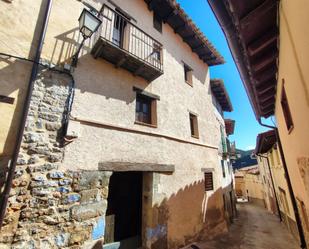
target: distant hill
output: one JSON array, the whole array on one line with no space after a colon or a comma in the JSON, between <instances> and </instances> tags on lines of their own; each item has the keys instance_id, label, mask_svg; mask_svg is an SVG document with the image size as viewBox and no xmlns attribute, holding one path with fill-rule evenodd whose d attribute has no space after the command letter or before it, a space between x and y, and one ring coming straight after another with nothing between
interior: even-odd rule
<instances>
[{"instance_id":1,"label":"distant hill","mask_svg":"<svg viewBox=\"0 0 309 249\"><path fill-rule=\"evenodd\" d=\"M240 154L240 158L236 159L234 163L232 164L234 169L237 169L249 166L255 165L257 164L257 160L252 158L251 159L251 155L253 151L254 150L250 150L244 151L245 150L236 149L237 154Z\"/></svg>"}]
</instances>

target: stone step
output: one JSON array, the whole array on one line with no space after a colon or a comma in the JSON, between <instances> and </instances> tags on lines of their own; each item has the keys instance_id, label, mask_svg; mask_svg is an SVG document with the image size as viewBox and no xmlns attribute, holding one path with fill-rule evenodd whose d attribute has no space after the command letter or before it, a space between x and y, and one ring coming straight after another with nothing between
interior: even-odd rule
<instances>
[{"instance_id":1,"label":"stone step","mask_svg":"<svg viewBox=\"0 0 309 249\"><path fill-rule=\"evenodd\" d=\"M140 249L141 247L141 238L138 236L134 237L133 237L117 242L115 242L103 245L103 249Z\"/></svg>"}]
</instances>

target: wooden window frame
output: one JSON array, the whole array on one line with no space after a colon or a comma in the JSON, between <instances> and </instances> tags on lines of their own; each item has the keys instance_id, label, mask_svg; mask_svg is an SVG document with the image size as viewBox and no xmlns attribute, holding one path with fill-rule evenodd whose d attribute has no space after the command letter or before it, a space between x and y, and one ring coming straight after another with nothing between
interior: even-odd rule
<instances>
[{"instance_id":1,"label":"wooden window frame","mask_svg":"<svg viewBox=\"0 0 309 249\"><path fill-rule=\"evenodd\" d=\"M163 21L161 17L157 14L154 11L153 14L153 26L156 30L162 34L163 25Z\"/></svg>"},{"instance_id":2,"label":"wooden window frame","mask_svg":"<svg viewBox=\"0 0 309 249\"><path fill-rule=\"evenodd\" d=\"M157 100L159 100L159 97L156 95L149 93L146 92L138 88L133 87L134 91L136 91L136 99L135 118L135 124L136 124L157 128ZM137 107L138 109L138 100L142 100L144 101L143 103L149 102L149 106L148 108L150 113L149 114L149 122L144 122L146 121L139 120L138 112Z\"/></svg>"},{"instance_id":3,"label":"wooden window frame","mask_svg":"<svg viewBox=\"0 0 309 249\"><path fill-rule=\"evenodd\" d=\"M205 191L213 191L214 189L213 173L214 172L204 172L204 183Z\"/></svg>"},{"instance_id":4,"label":"wooden window frame","mask_svg":"<svg viewBox=\"0 0 309 249\"><path fill-rule=\"evenodd\" d=\"M193 87L193 69L185 63L183 63L184 69L184 79L186 83L192 87Z\"/></svg>"},{"instance_id":5,"label":"wooden window frame","mask_svg":"<svg viewBox=\"0 0 309 249\"><path fill-rule=\"evenodd\" d=\"M292 116L289 105L286 92L285 89L285 83L283 78L282 83L281 99L280 100L283 113L283 114L285 121L288 132L290 134L294 127L294 125L293 121Z\"/></svg>"},{"instance_id":6,"label":"wooden window frame","mask_svg":"<svg viewBox=\"0 0 309 249\"><path fill-rule=\"evenodd\" d=\"M198 139L199 137L198 123L198 119L197 115L190 112L189 113L189 117L190 127L191 137Z\"/></svg>"}]
</instances>

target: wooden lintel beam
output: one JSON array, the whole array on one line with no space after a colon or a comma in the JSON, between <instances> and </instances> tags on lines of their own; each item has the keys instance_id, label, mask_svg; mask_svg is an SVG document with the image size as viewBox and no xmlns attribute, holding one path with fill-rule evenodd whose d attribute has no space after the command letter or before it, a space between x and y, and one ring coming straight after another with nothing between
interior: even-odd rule
<instances>
[{"instance_id":1,"label":"wooden lintel beam","mask_svg":"<svg viewBox=\"0 0 309 249\"><path fill-rule=\"evenodd\" d=\"M277 2L276 0L266 0L256 8L250 12L240 20L241 27L244 28L250 25L253 21L258 22L261 17L262 16L266 14L274 7Z\"/></svg>"},{"instance_id":2,"label":"wooden lintel beam","mask_svg":"<svg viewBox=\"0 0 309 249\"><path fill-rule=\"evenodd\" d=\"M127 162L100 162L98 166L98 169L102 171L117 171L121 172L126 171L133 171L152 172L168 172L173 173L175 170L175 166L171 164L165 164L147 163Z\"/></svg>"},{"instance_id":3,"label":"wooden lintel beam","mask_svg":"<svg viewBox=\"0 0 309 249\"><path fill-rule=\"evenodd\" d=\"M267 47L273 43L277 41L278 35L278 31L276 30L271 30L255 41L249 44L248 47L248 52L249 56L253 56L260 52Z\"/></svg>"}]
</instances>

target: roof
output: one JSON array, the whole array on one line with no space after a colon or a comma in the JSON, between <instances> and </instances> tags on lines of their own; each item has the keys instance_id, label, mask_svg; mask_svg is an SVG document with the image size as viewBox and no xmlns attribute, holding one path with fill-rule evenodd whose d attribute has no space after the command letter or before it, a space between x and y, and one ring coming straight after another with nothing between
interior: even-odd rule
<instances>
[{"instance_id":1,"label":"roof","mask_svg":"<svg viewBox=\"0 0 309 249\"><path fill-rule=\"evenodd\" d=\"M277 141L276 135L274 130L271 130L266 132L258 134L256 143L256 147L254 153L257 154L262 154L268 152L273 146Z\"/></svg>"},{"instance_id":2,"label":"roof","mask_svg":"<svg viewBox=\"0 0 309 249\"><path fill-rule=\"evenodd\" d=\"M232 135L234 132L235 124L235 120L229 119L224 119L225 125L225 127L227 135Z\"/></svg>"},{"instance_id":3,"label":"roof","mask_svg":"<svg viewBox=\"0 0 309 249\"><path fill-rule=\"evenodd\" d=\"M167 23L173 28L175 33L179 34L186 43L191 47L192 51L196 53L199 57L202 60L210 66L222 64L225 62L223 58L210 42L193 22L180 6L175 0L143 0L148 4L148 9L153 11L160 16L163 22Z\"/></svg>"},{"instance_id":4,"label":"roof","mask_svg":"<svg viewBox=\"0 0 309 249\"><path fill-rule=\"evenodd\" d=\"M278 0L254 0L246 1L232 0L226 1L212 0L208 0L211 7L225 34L227 40L236 65L240 74L257 119L262 117L266 118L274 114L276 89L277 80L276 76L277 70L278 46L278 27L277 23L278 7Z\"/></svg>"},{"instance_id":5,"label":"roof","mask_svg":"<svg viewBox=\"0 0 309 249\"><path fill-rule=\"evenodd\" d=\"M223 80L219 79L211 79L210 82L211 89L214 96L217 100L221 106L223 111L229 112L233 111L233 109L229 96L225 87L224 84Z\"/></svg>"},{"instance_id":6,"label":"roof","mask_svg":"<svg viewBox=\"0 0 309 249\"><path fill-rule=\"evenodd\" d=\"M243 177L247 174L259 175L258 174L260 173L258 165L253 165L255 166L244 167L240 169L237 169L234 174L235 177Z\"/></svg>"}]
</instances>

